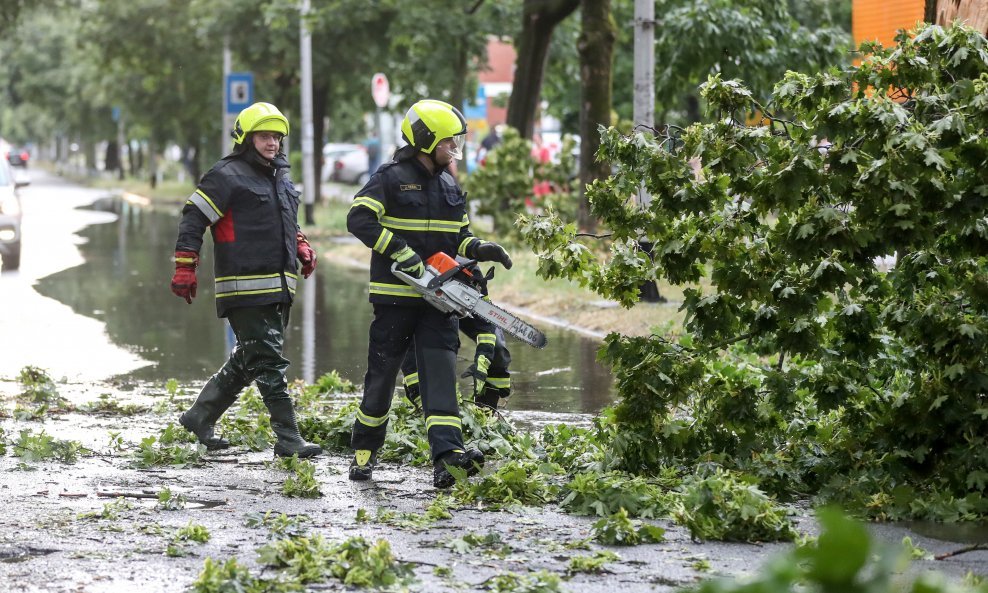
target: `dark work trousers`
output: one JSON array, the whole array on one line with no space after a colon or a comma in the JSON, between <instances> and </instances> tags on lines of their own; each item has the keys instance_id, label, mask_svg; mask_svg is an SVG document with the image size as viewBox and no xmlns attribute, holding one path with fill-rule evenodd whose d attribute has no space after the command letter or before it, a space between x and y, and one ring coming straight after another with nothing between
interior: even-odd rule
<instances>
[{"instance_id":1,"label":"dark work trousers","mask_svg":"<svg viewBox=\"0 0 988 593\"><path fill-rule=\"evenodd\" d=\"M278 400L290 400L287 388L286 372L290 363L283 355L284 331L289 319L290 304L281 303L251 307L239 307L229 310L227 317L237 342L226 363L212 379L219 382L218 387L225 392L233 391L237 393L252 382L255 382L265 404Z\"/></svg>"},{"instance_id":2,"label":"dark work trousers","mask_svg":"<svg viewBox=\"0 0 988 593\"><path fill-rule=\"evenodd\" d=\"M485 320L480 320L470 316L459 319L459 330L476 343L478 334L485 333L493 333L496 339L494 353L488 372L488 378L484 388L485 393L490 393L500 398L507 398L510 394L510 374L508 368L511 361L511 355L506 346L506 341L502 330ZM409 348L401 365L404 386L409 397L414 402L418 396L418 376L414 348Z\"/></svg>"},{"instance_id":3,"label":"dark work trousers","mask_svg":"<svg viewBox=\"0 0 988 593\"><path fill-rule=\"evenodd\" d=\"M398 371L403 359L413 340L418 367L423 410L433 461L452 450L463 450L462 432L456 395L455 359L459 344L457 320L423 302L414 306L374 304L374 317L370 327L368 363L363 394L352 433L351 445L354 450L378 450L383 444Z\"/></svg>"}]
</instances>

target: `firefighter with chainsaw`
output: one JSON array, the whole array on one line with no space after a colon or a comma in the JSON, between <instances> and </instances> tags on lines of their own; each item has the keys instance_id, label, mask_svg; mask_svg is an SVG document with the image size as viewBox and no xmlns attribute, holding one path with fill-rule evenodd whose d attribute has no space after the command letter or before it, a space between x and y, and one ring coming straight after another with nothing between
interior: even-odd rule
<instances>
[{"instance_id":1,"label":"firefighter with chainsaw","mask_svg":"<svg viewBox=\"0 0 988 593\"><path fill-rule=\"evenodd\" d=\"M472 475L485 463L482 452L464 447L456 393L455 357L459 346L458 319L427 304L416 290L392 274L392 266L418 279L425 273L424 259L438 253L483 261L495 261L510 269L512 261L506 251L497 244L474 237L469 229L465 196L447 167L462 155L467 122L455 107L437 100L421 100L408 110L400 128L407 145L397 150L392 161L381 166L354 198L347 220L348 230L372 250L369 295L375 313L369 330L369 355L363 395L352 432L351 446L356 451L348 473L351 480L370 480L377 460L377 450L383 445L398 372L407 350L414 344L422 406L434 466L433 481L435 488L449 488L455 481L448 467L460 467Z\"/></svg>"},{"instance_id":2,"label":"firefighter with chainsaw","mask_svg":"<svg viewBox=\"0 0 988 593\"><path fill-rule=\"evenodd\" d=\"M467 316L459 319L459 330L476 343L473 364L463 373L462 378L472 377L474 381L473 397L476 404L487 410L496 410L501 399L507 398L510 394L510 374L508 369L511 359L503 331L487 320L472 316ZM410 348L407 352L401 367L406 398L418 407L419 404L419 381L414 351ZM463 270L459 275L461 279L479 290L488 301L487 279L482 275L478 266L474 265Z\"/></svg>"},{"instance_id":3,"label":"firefighter with chainsaw","mask_svg":"<svg viewBox=\"0 0 988 593\"><path fill-rule=\"evenodd\" d=\"M176 268L171 284L171 291L191 304L197 290L196 270L206 228L211 231L214 246L215 300L218 317L227 319L236 337L236 344L222 368L208 380L192 407L180 416L179 422L210 450L228 448L230 443L213 432L216 422L250 383L255 383L270 414L271 426L277 438L273 452L278 456L312 457L322 452L319 446L305 441L300 435L285 375L290 362L283 356L284 334L300 274L307 279L316 267L317 256L298 227L297 218L300 193L291 182L282 142L289 132L289 121L274 105L257 102L239 113L233 131L233 151L209 169L183 208L175 251Z\"/></svg>"}]
</instances>

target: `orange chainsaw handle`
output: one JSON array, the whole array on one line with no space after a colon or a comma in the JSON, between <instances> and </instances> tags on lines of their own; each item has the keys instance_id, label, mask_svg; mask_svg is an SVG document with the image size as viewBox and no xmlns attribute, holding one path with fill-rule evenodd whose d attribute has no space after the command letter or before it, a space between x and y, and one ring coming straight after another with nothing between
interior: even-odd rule
<instances>
[{"instance_id":1,"label":"orange chainsaw handle","mask_svg":"<svg viewBox=\"0 0 988 593\"><path fill-rule=\"evenodd\" d=\"M458 263L455 259L443 252L438 252L427 259L426 263L440 274L429 281L427 288L431 290L437 288L446 282L462 270L468 275L472 277L472 274L469 269L464 269L477 263L477 260L468 260L462 263Z\"/></svg>"}]
</instances>

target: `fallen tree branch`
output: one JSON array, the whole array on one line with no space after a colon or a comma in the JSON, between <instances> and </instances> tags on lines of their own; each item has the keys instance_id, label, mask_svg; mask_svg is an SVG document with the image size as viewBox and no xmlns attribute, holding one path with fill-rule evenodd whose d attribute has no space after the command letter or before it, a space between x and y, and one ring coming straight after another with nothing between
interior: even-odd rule
<instances>
[{"instance_id":1,"label":"fallen tree branch","mask_svg":"<svg viewBox=\"0 0 988 593\"><path fill-rule=\"evenodd\" d=\"M934 555L934 560L942 560L969 552L983 550L988 550L988 544L984 543L979 543L941 554Z\"/></svg>"},{"instance_id":2,"label":"fallen tree branch","mask_svg":"<svg viewBox=\"0 0 988 593\"><path fill-rule=\"evenodd\" d=\"M104 498L117 498L121 497L128 498L151 499L158 499L158 493L128 492L116 492L112 491L110 492L97 492L97 497Z\"/></svg>"}]
</instances>

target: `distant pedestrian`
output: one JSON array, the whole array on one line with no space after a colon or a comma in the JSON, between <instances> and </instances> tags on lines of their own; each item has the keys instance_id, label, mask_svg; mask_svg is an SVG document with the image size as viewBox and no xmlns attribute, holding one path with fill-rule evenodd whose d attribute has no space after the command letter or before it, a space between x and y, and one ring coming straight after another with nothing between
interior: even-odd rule
<instances>
[{"instance_id":1,"label":"distant pedestrian","mask_svg":"<svg viewBox=\"0 0 988 593\"><path fill-rule=\"evenodd\" d=\"M213 240L217 316L228 319L237 341L224 366L208 380L192 407L179 417L179 422L210 450L228 448L230 442L214 434L215 424L248 384L255 383L270 414L272 428L277 437L275 455L309 457L320 454L321 448L302 439L297 426L294 405L288 393L286 372L290 362L283 356L284 334L298 281L297 258L301 263L301 275L307 279L316 267L316 255L299 228L297 220L300 193L291 182L281 141L289 132L289 121L274 105L257 102L240 112L233 131L234 149L207 172L183 208L175 252L176 270L170 286L173 292L191 304L197 289L196 273L205 230L210 229Z\"/></svg>"},{"instance_id":2,"label":"distant pedestrian","mask_svg":"<svg viewBox=\"0 0 988 593\"><path fill-rule=\"evenodd\" d=\"M368 159L368 175L372 175L379 167L381 163L381 158L382 148L380 139L376 132L370 135L365 142L364 145L367 151Z\"/></svg>"},{"instance_id":3,"label":"distant pedestrian","mask_svg":"<svg viewBox=\"0 0 988 593\"><path fill-rule=\"evenodd\" d=\"M501 136L504 126L503 124L498 124L487 134L481 142L477 155L477 162L478 166L484 166L486 163L486 159L489 155L490 151L500 144L502 140Z\"/></svg>"}]
</instances>

